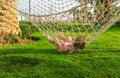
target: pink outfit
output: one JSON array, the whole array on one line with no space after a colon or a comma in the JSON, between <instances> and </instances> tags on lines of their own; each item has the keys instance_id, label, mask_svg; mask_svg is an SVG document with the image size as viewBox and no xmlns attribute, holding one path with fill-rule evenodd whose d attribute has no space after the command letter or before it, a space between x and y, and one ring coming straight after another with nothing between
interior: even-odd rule
<instances>
[{"instance_id":1,"label":"pink outfit","mask_svg":"<svg viewBox=\"0 0 120 78\"><path fill-rule=\"evenodd\" d=\"M64 45L67 46L71 46L72 42L65 42Z\"/></svg>"},{"instance_id":2,"label":"pink outfit","mask_svg":"<svg viewBox=\"0 0 120 78\"><path fill-rule=\"evenodd\" d=\"M72 44L72 42L65 42L60 48L59 50L63 52L65 52L69 51L70 47Z\"/></svg>"}]
</instances>

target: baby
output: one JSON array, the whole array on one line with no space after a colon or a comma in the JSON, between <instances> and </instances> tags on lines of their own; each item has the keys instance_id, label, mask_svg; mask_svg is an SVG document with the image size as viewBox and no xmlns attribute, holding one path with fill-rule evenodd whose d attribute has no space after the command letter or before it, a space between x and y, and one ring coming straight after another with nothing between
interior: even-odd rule
<instances>
[{"instance_id":1,"label":"baby","mask_svg":"<svg viewBox=\"0 0 120 78\"><path fill-rule=\"evenodd\" d=\"M76 37L76 38L73 42L72 39L70 36L64 36L61 32L60 35L59 39L55 38L53 38L53 39L48 36L47 39L48 37L49 42L50 42L55 45L56 45L56 46L59 50L61 52L67 52L71 53L75 51L81 51L84 47L85 49L85 47L87 43L87 40L86 42L85 37L81 36Z\"/></svg>"}]
</instances>

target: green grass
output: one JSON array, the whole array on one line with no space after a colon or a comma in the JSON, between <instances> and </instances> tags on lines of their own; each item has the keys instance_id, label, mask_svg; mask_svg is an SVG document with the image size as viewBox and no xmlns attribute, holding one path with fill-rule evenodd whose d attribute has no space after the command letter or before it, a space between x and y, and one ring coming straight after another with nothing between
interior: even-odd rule
<instances>
[{"instance_id":1,"label":"green grass","mask_svg":"<svg viewBox=\"0 0 120 78\"><path fill-rule=\"evenodd\" d=\"M90 45L83 50L82 53L66 54L59 53L57 49L51 44L47 41L45 37L41 36L40 35L39 33L35 33L34 35L41 38L39 39L41 40L32 42L25 44L15 44L13 45L0 47L0 78L120 78L120 27L113 27L103 34Z\"/></svg>"}]
</instances>

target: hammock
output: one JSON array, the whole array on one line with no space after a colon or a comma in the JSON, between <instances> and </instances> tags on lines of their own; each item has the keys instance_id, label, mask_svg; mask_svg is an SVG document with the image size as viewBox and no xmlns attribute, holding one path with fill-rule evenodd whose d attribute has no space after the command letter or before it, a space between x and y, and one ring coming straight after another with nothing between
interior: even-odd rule
<instances>
[{"instance_id":1,"label":"hammock","mask_svg":"<svg viewBox=\"0 0 120 78\"><path fill-rule=\"evenodd\" d=\"M120 1L118 0L115 1L111 0L29 0L18 0L18 4L17 9L8 3L6 2L7 5L9 5L19 11L19 13L23 14L27 19L29 21L36 27L39 29L40 33L41 33L45 36L49 35L52 38L58 38L60 33L62 32L65 36L71 36L73 40L78 36L80 35L85 37L88 43L89 44L95 40L95 39L109 28L115 23L120 20L120 5L119 7Z\"/></svg>"}]
</instances>

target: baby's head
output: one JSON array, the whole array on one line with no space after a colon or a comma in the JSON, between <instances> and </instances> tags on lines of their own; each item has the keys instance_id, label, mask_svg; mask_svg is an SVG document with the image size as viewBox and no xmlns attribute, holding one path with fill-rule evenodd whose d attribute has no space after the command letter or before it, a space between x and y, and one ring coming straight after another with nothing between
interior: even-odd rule
<instances>
[{"instance_id":1,"label":"baby's head","mask_svg":"<svg viewBox=\"0 0 120 78\"><path fill-rule=\"evenodd\" d=\"M85 48L85 47L87 43L87 42L84 36L80 36L76 37L76 38L73 45L76 49L81 49Z\"/></svg>"}]
</instances>

